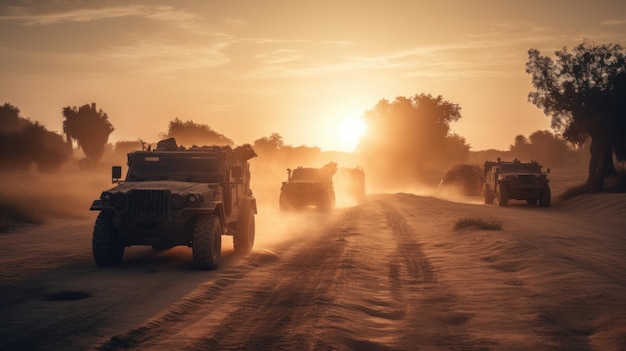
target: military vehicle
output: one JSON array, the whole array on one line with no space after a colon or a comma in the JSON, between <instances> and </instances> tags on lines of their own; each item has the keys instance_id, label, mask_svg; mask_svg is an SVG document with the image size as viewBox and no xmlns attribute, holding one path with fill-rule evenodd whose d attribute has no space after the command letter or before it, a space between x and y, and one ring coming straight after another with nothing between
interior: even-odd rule
<instances>
[{"instance_id":1,"label":"military vehicle","mask_svg":"<svg viewBox=\"0 0 626 351\"><path fill-rule=\"evenodd\" d=\"M315 168L299 167L295 169L288 169L288 179L282 183L279 201L279 206L282 211L288 211L294 209L300 209L309 206L314 206L318 209L324 211L332 209L335 205L335 194L332 176L337 172L337 163L331 162L320 168Z\"/></svg>"},{"instance_id":2,"label":"military vehicle","mask_svg":"<svg viewBox=\"0 0 626 351\"><path fill-rule=\"evenodd\" d=\"M482 188L482 179L481 175L482 169L478 164L461 164L455 166L446 172L442 178L438 186L439 189L448 191L450 190L456 192L461 195L468 196L480 196Z\"/></svg>"},{"instance_id":3,"label":"military vehicle","mask_svg":"<svg viewBox=\"0 0 626 351\"><path fill-rule=\"evenodd\" d=\"M339 197L346 197L354 201L362 202L365 198L366 190L365 177L365 173L362 167L349 168L345 167L339 167L333 178L335 189Z\"/></svg>"},{"instance_id":4,"label":"military vehicle","mask_svg":"<svg viewBox=\"0 0 626 351\"><path fill-rule=\"evenodd\" d=\"M538 201L541 207L549 207L551 203L551 193L547 174L550 170L549 169L544 173L541 166L535 161L528 163L523 163L516 159L511 162L500 161L499 157L497 161L487 161L484 163L482 176L484 204L490 204L494 203L500 206L507 206L508 200L512 199L517 200L525 200L530 205L535 205Z\"/></svg>"},{"instance_id":5,"label":"military vehicle","mask_svg":"<svg viewBox=\"0 0 626 351\"><path fill-rule=\"evenodd\" d=\"M222 235L232 235L235 254L247 254L253 247L255 236L255 223L254 216L257 212L256 200L250 187L250 173L248 160L256 155L251 146L247 144L233 149L229 146L177 147L175 139L168 139L160 142L155 150L132 151L127 154L128 169L125 180L121 181L121 166L112 166L113 183L117 185L101 193L100 198L94 201L89 210L100 211L94 226L92 248L96 265L109 266L121 263L125 248L134 245L149 245L157 249L164 249L176 246L191 246L194 265L200 269L214 269L218 266L221 254Z\"/></svg>"}]
</instances>

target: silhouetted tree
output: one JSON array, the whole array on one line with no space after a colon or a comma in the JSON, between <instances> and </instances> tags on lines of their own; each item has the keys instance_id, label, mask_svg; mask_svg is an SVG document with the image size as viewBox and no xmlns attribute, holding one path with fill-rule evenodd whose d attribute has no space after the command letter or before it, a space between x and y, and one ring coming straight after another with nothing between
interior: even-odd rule
<instances>
[{"instance_id":1,"label":"silhouetted tree","mask_svg":"<svg viewBox=\"0 0 626 351\"><path fill-rule=\"evenodd\" d=\"M28 124L27 120L19 116L20 110L16 107L8 103L4 103L0 108L0 132L7 133L15 132L20 131Z\"/></svg>"},{"instance_id":2,"label":"silhouetted tree","mask_svg":"<svg viewBox=\"0 0 626 351\"><path fill-rule=\"evenodd\" d=\"M28 171L34 163L38 171L47 173L57 171L71 156L71 148L66 145L61 135L49 131L42 125L19 116L19 109L5 102L0 108L0 169L6 171Z\"/></svg>"},{"instance_id":3,"label":"silhouetted tree","mask_svg":"<svg viewBox=\"0 0 626 351\"><path fill-rule=\"evenodd\" d=\"M552 128L560 132L568 141L581 146L587 138L591 139L590 151L591 155L588 178L583 191L590 192L602 190L606 178L617 173L613 161L613 153L620 162L626 159L626 51L619 45L611 44L595 45L585 41L570 51L565 48L555 52L555 59L540 54L536 49L529 49L529 60L526 64L526 72L532 76L532 83L536 91L529 93L528 99L552 118L551 122Z\"/></svg>"},{"instance_id":4,"label":"silhouetted tree","mask_svg":"<svg viewBox=\"0 0 626 351\"><path fill-rule=\"evenodd\" d=\"M438 180L445 169L454 164L464 161L469 151L469 145L465 144L465 139L450 133L450 123L454 122L461 118L459 105L446 101L440 96L434 97L429 94L420 94L409 98L403 97L398 97L392 102L383 99L378 102L375 107L365 113L365 118L368 125L368 132L361 140L359 148L364 159L367 163L365 169L376 169L383 172L380 176L388 179L392 177L396 180L403 178L408 181L433 176L428 173L436 173Z\"/></svg>"},{"instance_id":5,"label":"silhouetted tree","mask_svg":"<svg viewBox=\"0 0 626 351\"><path fill-rule=\"evenodd\" d=\"M281 149L284 145L283 137L278 133L272 133L269 137L265 137L255 140L253 144L253 147L257 153L266 154L271 154L276 152Z\"/></svg>"},{"instance_id":6,"label":"silhouetted tree","mask_svg":"<svg viewBox=\"0 0 626 351\"><path fill-rule=\"evenodd\" d=\"M100 160L105 150L109 136L114 130L113 125L109 122L107 114L101 110L97 110L95 102L90 104L86 104L78 108L68 106L63 108L62 112L65 119L63 122L63 131L66 137L66 142L71 146L74 140L83 151L90 164L95 164Z\"/></svg>"},{"instance_id":7,"label":"silhouetted tree","mask_svg":"<svg viewBox=\"0 0 626 351\"><path fill-rule=\"evenodd\" d=\"M205 124L197 124L191 120L183 122L178 118L173 119L175 120L169 122L167 133L160 134L164 138L175 138L178 145L183 145L189 147L193 145L203 146L204 145L227 145L231 146L235 144L231 139L215 131L209 126Z\"/></svg>"},{"instance_id":8,"label":"silhouetted tree","mask_svg":"<svg viewBox=\"0 0 626 351\"><path fill-rule=\"evenodd\" d=\"M539 130L530 134L528 138L522 135L516 136L514 144L510 146L510 150L513 157L526 161L535 160L545 165L560 166L567 165L570 157L574 157L573 151L568 145L566 140L547 130Z\"/></svg>"}]
</instances>

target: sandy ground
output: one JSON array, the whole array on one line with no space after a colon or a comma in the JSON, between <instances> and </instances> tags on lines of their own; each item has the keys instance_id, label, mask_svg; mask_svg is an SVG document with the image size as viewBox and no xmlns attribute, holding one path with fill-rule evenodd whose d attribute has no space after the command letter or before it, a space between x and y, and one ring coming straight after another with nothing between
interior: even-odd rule
<instances>
[{"instance_id":1,"label":"sandy ground","mask_svg":"<svg viewBox=\"0 0 626 351\"><path fill-rule=\"evenodd\" d=\"M191 249L180 247L160 252L143 246L128 248L122 265L98 269L91 256L91 233L96 213L87 212L80 218L62 218L0 234L0 350L503 350L626 350L626 194L607 193L580 197L545 208L514 201L506 208L483 205L477 197L451 200L409 193L371 194L362 204L344 204L328 215L313 211L285 214L267 205L257 217L257 242L252 253L244 258L235 258L229 239L223 249L223 261L217 271L195 271L191 264ZM454 224L463 217L500 221L502 230L484 230L473 227L455 231Z\"/></svg>"}]
</instances>

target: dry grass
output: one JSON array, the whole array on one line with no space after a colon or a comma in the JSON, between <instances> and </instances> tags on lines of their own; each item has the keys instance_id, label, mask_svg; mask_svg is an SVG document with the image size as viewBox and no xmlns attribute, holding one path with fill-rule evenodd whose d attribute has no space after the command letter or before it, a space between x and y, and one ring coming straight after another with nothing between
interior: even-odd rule
<instances>
[{"instance_id":1,"label":"dry grass","mask_svg":"<svg viewBox=\"0 0 626 351\"><path fill-rule=\"evenodd\" d=\"M464 217L459 219L455 222L454 229L459 230L471 227L475 227L479 229L486 230L502 230L502 224L499 220L495 219L487 219L475 217Z\"/></svg>"}]
</instances>

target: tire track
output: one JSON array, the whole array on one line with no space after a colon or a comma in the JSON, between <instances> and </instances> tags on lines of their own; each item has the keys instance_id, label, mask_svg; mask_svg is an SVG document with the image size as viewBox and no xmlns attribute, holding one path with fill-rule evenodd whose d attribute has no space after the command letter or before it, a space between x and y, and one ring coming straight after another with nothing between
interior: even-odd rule
<instances>
[{"instance_id":1,"label":"tire track","mask_svg":"<svg viewBox=\"0 0 626 351\"><path fill-rule=\"evenodd\" d=\"M328 229L309 234L307 239L285 244L277 249L285 252L280 259L273 255L253 253L243 263L220 274L218 279L205 285L163 315L138 328L116 336L99 348L103 350L169 348L199 350L231 350L255 348L262 349L301 349L314 342L308 338L308 326L319 317L319 311L333 299L325 293L336 283L333 272L340 263L345 242L334 239L337 235L332 225ZM317 218L320 227L324 228L324 218ZM306 325L300 326L304 320Z\"/></svg>"},{"instance_id":2,"label":"tire track","mask_svg":"<svg viewBox=\"0 0 626 351\"><path fill-rule=\"evenodd\" d=\"M409 225L399 210L390 201L380 200L380 208L397 243L395 255L390 261L391 273L396 299L405 303L407 307L407 316L403 321L398 343L398 349L487 350L493 343L488 340L472 338L465 325L474 316L469 313L463 312L463 306L459 305L461 300L447 287L438 281L436 271L431 265L426 254L422 250L421 240L427 238L428 233L416 229Z\"/></svg>"}]
</instances>

